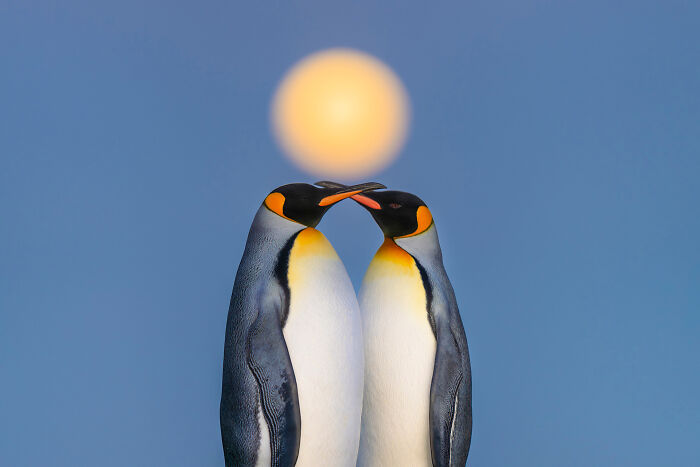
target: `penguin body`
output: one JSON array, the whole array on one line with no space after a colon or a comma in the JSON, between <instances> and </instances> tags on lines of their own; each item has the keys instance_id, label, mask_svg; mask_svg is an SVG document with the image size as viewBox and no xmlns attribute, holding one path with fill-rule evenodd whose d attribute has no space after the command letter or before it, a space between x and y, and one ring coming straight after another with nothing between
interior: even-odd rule
<instances>
[{"instance_id":1,"label":"penguin body","mask_svg":"<svg viewBox=\"0 0 700 467\"><path fill-rule=\"evenodd\" d=\"M432 215L424 202L413 194L396 191L360 193L352 198L370 212L384 234L385 241L372 260L363 281L359 298L362 316L365 353L365 385L358 466L385 466L398 465L452 467L465 466L471 441L471 373L467 341L453 289L443 265L441 249ZM319 182L322 187L343 187L335 182Z\"/></svg>"},{"instance_id":2,"label":"penguin body","mask_svg":"<svg viewBox=\"0 0 700 467\"><path fill-rule=\"evenodd\" d=\"M288 280L290 291L289 313L283 332L296 377L302 421L302 438L297 465L355 465L359 442L362 402L364 365L360 315L356 295L344 266L330 243L320 231L307 227L297 235L289 255Z\"/></svg>"},{"instance_id":3,"label":"penguin body","mask_svg":"<svg viewBox=\"0 0 700 467\"><path fill-rule=\"evenodd\" d=\"M429 415L430 389L435 355L436 343L426 312L426 295L419 270L412 257L388 238L376 254L367 271L360 293L367 372L365 376L365 412L363 419L361 444L358 465L431 465L430 436L427 422Z\"/></svg>"},{"instance_id":4,"label":"penguin body","mask_svg":"<svg viewBox=\"0 0 700 467\"><path fill-rule=\"evenodd\" d=\"M355 465L359 442L363 387L363 352L358 304L345 268L327 239L314 227L332 204L364 189L322 191L309 185L296 184L281 187L269 195L255 216L235 280L228 317L225 344L220 417L223 448L226 466Z\"/></svg>"},{"instance_id":5,"label":"penguin body","mask_svg":"<svg viewBox=\"0 0 700 467\"><path fill-rule=\"evenodd\" d=\"M420 271L426 295L427 318L431 325L436 344L434 363L430 385L430 414L428 420L432 458L432 465L439 467L460 467L466 464L470 446L472 429L471 386L471 368L467 340L454 291L444 267L436 227L432 222L430 227L418 235L395 239L397 245L413 257Z\"/></svg>"}]
</instances>

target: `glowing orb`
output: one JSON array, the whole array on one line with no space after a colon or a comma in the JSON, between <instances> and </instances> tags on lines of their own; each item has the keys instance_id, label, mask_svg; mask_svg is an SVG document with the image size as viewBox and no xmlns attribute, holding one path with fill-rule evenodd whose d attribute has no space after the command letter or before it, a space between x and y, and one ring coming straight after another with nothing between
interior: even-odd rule
<instances>
[{"instance_id":1,"label":"glowing orb","mask_svg":"<svg viewBox=\"0 0 700 467\"><path fill-rule=\"evenodd\" d=\"M360 178L379 171L392 161L404 142L409 118L408 101L403 85L389 67L370 55L350 49L328 49L308 56L295 65L283 79L276 92L272 105L272 122L277 140L285 152L303 169L316 175L341 178Z\"/></svg>"}]
</instances>

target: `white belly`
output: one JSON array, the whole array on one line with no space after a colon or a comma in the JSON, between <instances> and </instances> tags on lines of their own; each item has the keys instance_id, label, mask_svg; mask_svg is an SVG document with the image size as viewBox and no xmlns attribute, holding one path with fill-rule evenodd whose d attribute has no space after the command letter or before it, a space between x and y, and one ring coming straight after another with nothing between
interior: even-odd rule
<instances>
[{"instance_id":1,"label":"white belly","mask_svg":"<svg viewBox=\"0 0 700 467\"><path fill-rule=\"evenodd\" d=\"M363 353L360 315L355 293L346 271L335 251L323 235L314 229L308 228L300 233L290 253L289 268L290 308L283 332L296 378L301 415L301 443L297 466L355 466L359 443L363 388Z\"/></svg>"},{"instance_id":2,"label":"white belly","mask_svg":"<svg viewBox=\"0 0 700 467\"><path fill-rule=\"evenodd\" d=\"M419 272L411 257L394 245L385 243L372 261L365 277L360 295L365 354L365 385L360 448L358 466L432 466L430 447L429 418L430 388L435 357L436 341L432 332L426 310L426 297Z\"/></svg>"}]
</instances>

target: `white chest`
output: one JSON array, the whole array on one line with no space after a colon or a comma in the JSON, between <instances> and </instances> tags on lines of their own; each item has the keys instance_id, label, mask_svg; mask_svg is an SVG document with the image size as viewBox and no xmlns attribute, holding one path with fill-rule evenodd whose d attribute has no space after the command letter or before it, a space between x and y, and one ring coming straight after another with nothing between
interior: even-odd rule
<instances>
[{"instance_id":1,"label":"white chest","mask_svg":"<svg viewBox=\"0 0 700 467\"><path fill-rule=\"evenodd\" d=\"M290 253L288 275L290 294L290 304L288 316L283 332L296 378L301 415L301 444L297 465L355 465L359 442L363 387L363 356L361 324L358 305L354 290L344 267L331 245L321 233L313 229L305 229L298 236Z\"/></svg>"},{"instance_id":2,"label":"white chest","mask_svg":"<svg viewBox=\"0 0 700 467\"><path fill-rule=\"evenodd\" d=\"M426 297L419 271L411 257L395 245L386 243L380 249L368 269L360 295L365 351L365 388L360 449L358 465L431 465L429 429L429 413L430 391L436 348L436 342L430 326L426 308Z\"/></svg>"}]
</instances>

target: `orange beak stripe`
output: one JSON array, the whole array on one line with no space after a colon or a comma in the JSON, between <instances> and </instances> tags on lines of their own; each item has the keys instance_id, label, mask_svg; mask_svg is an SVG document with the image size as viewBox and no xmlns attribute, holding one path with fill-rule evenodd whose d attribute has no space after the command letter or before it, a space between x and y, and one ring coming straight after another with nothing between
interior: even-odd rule
<instances>
[{"instance_id":1,"label":"orange beak stripe","mask_svg":"<svg viewBox=\"0 0 700 467\"><path fill-rule=\"evenodd\" d=\"M325 197L319 202L318 206L325 206L334 204L342 200L353 196L361 192L361 190L357 190L349 192L336 194Z\"/></svg>"},{"instance_id":2,"label":"orange beak stripe","mask_svg":"<svg viewBox=\"0 0 700 467\"><path fill-rule=\"evenodd\" d=\"M382 209L379 203L366 196L362 195L355 195L351 197L354 200L365 206L366 206L372 209L378 210Z\"/></svg>"}]
</instances>

